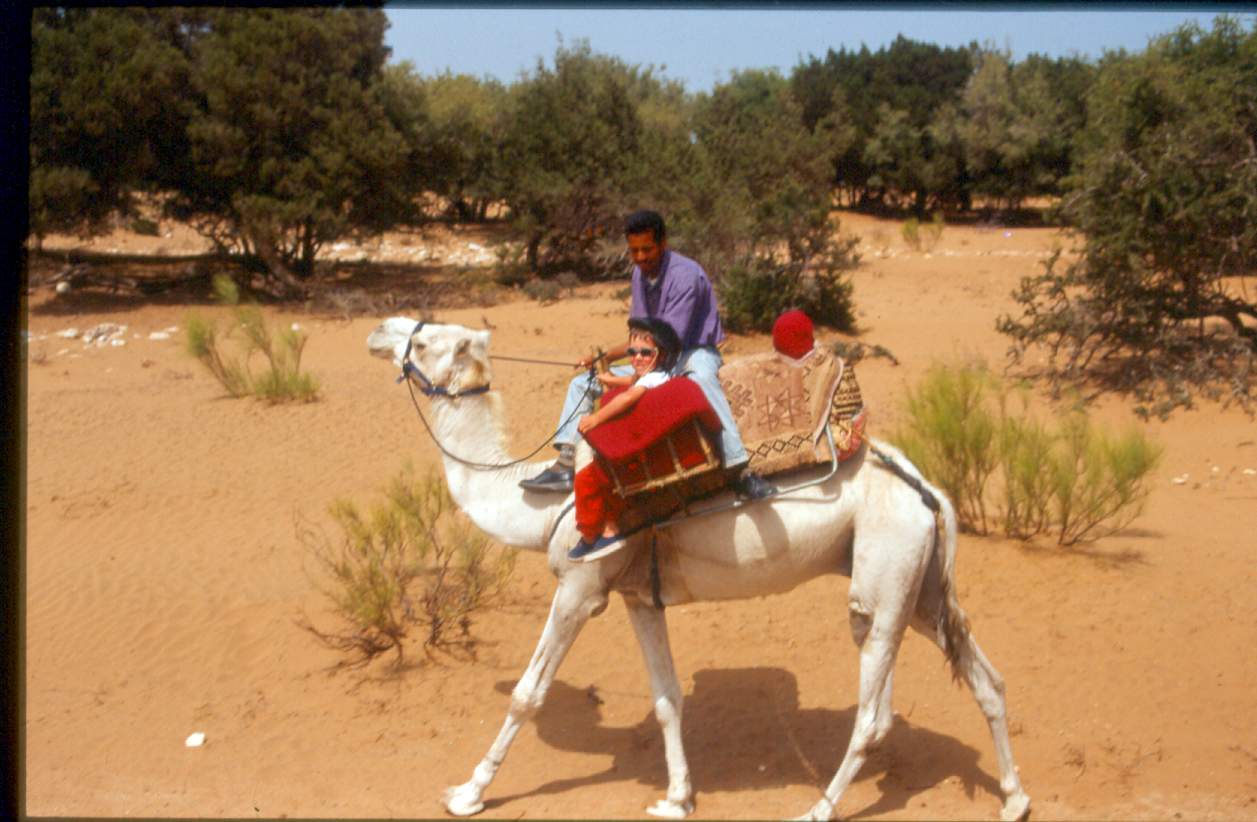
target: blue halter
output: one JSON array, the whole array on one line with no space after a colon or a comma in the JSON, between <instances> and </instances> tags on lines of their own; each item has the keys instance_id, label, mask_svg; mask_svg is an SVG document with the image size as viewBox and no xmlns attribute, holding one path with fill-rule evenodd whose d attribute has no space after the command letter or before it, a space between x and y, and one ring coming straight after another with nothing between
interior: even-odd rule
<instances>
[{"instance_id":1,"label":"blue halter","mask_svg":"<svg viewBox=\"0 0 1257 822\"><path fill-rule=\"evenodd\" d=\"M452 399L460 397L484 393L490 390L490 386L486 384L463 391L451 392L444 387L434 385L418 367L410 361L409 356L411 352L414 336L424 327L425 322L421 320L416 325L413 331L408 335L406 348L402 358L401 372L396 381L400 383L410 377L418 382L420 392L430 398L436 396L446 397Z\"/></svg>"}]
</instances>

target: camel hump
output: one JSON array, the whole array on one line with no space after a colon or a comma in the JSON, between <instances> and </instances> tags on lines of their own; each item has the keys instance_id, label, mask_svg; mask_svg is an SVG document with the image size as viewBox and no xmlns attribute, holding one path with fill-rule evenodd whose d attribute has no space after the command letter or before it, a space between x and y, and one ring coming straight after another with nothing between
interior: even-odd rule
<instances>
[{"instance_id":1,"label":"camel hump","mask_svg":"<svg viewBox=\"0 0 1257 822\"><path fill-rule=\"evenodd\" d=\"M750 458L749 469L766 476L832 460L832 456L824 432L828 423L841 461L858 450L865 436L866 411L853 368L831 351L818 347L802 360L790 360L772 351L732 359L720 369L719 377Z\"/></svg>"}]
</instances>

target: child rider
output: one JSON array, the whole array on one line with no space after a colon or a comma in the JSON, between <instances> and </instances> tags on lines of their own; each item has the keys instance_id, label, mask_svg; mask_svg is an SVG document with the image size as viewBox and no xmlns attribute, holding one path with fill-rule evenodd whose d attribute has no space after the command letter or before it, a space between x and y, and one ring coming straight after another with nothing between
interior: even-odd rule
<instances>
[{"instance_id":1,"label":"child rider","mask_svg":"<svg viewBox=\"0 0 1257 822\"><path fill-rule=\"evenodd\" d=\"M629 343L627 351L633 370L632 375L599 374L598 379L606 387L629 386L595 412L579 419L577 429L583 435L597 426L630 410L648 390L666 382L679 354L681 345L678 335L667 322L654 318L630 318L629 323ZM610 480L600 462L596 459L574 476L576 523L582 538L569 553L568 558L573 561L591 561L599 559L623 547L625 541L619 532L617 521L625 503L614 491Z\"/></svg>"}]
</instances>

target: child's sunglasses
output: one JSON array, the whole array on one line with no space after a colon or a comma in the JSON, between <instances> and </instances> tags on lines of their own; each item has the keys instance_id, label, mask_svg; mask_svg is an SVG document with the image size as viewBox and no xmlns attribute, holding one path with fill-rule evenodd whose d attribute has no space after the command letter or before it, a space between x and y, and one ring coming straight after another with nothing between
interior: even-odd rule
<instances>
[{"instance_id":1,"label":"child's sunglasses","mask_svg":"<svg viewBox=\"0 0 1257 822\"><path fill-rule=\"evenodd\" d=\"M641 356L648 357L652 357L657 353L657 349L646 347L630 347L626 349L626 354L631 357Z\"/></svg>"}]
</instances>

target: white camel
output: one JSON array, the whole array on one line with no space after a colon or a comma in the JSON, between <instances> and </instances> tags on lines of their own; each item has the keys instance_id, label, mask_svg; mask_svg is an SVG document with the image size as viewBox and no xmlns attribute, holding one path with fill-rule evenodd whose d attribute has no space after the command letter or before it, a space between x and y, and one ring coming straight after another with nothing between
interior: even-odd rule
<instances>
[{"instance_id":1,"label":"white camel","mask_svg":"<svg viewBox=\"0 0 1257 822\"><path fill-rule=\"evenodd\" d=\"M901 467L899 475L865 446L825 482L736 509L692 518L658 532L661 599L665 605L756 597L783 592L824 573L849 575L848 618L859 656L858 707L849 745L838 770L821 797L802 819L832 819L842 794L892 725L892 668L905 630L909 625L937 644L950 659L953 673L970 687L989 725L998 759L1004 820L1026 819L1030 803L1014 764L1007 726L1003 680L975 643L954 592L955 515L952 507L893 447L875 440L871 445ZM513 690L505 723L468 782L446 790L445 807L454 816L470 816L483 810L482 799L523 723L540 708L559 666L586 621L605 610L611 590L622 594L649 672L655 714L662 727L668 775L667 793L646 812L664 818L684 818L694 810L694 795L681 737L682 695L670 650L664 611L654 607L644 533L633 538L628 547L596 563L571 563L566 554L578 537L564 497L521 491L518 481L537 472L538 464L514 464L506 452L499 395L490 390L489 332L394 317L384 322L368 338L370 353L418 368L408 372L413 383L429 390L433 434L443 451L448 486L455 501L481 529L503 544L545 552L558 583L546 625L530 663ZM925 501L937 500L935 514Z\"/></svg>"}]
</instances>

